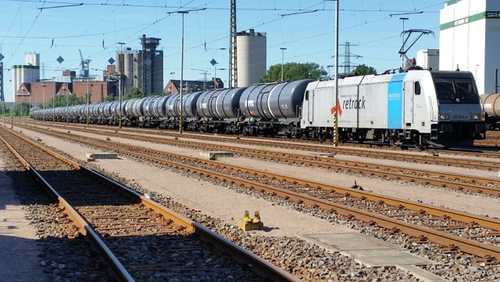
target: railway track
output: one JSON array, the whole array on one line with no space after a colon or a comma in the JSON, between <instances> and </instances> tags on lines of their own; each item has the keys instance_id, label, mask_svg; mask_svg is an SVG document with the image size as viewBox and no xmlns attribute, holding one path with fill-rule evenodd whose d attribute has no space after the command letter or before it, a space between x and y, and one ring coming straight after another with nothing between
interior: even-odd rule
<instances>
[{"instance_id":1,"label":"railway track","mask_svg":"<svg viewBox=\"0 0 500 282\"><path fill-rule=\"evenodd\" d=\"M500 197L500 181L489 178L483 178L476 176L470 176L411 168L396 167L388 165L366 163L355 161L341 160L329 157L328 153L326 157L306 155L303 154L274 152L269 150L247 148L202 142L197 142L176 138L145 136L143 135L103 131L86 128L85 132L144 141L173 146L194 148L202 150L213 151L228 151L244 157L265 159L285 163L314 167L319 167L341 172L357 173L369 176L374 176L386 179L392 179L410 182L425 185L432 185L438 187L489 195L495 197ZM72 138L66 134L52 131L61 138ZM42 132L40 128L34 128L30 128ZM456 161L462 163L467 162L467 160Z\"/></svg>"},{"instance_id":2,"label":"railway track","mask_svg":"<svg viewBox=\"0 0 500 282\"><path fill-rule=\"evenodd\" d=\"M389 233L405 233L418 243L431 242L444 246L446 252L453 252L462 251L476 256L485 263L495 263L500 257L500 220L482 217L389 197L374 194L356 189L341 187L249 169L237 166L232 166L212 161L166 153L162 151L94 138L70 136L74 141L108 150L116 151L121 154L144 160L149 162L187 171L191 174L202 175L220 183L224 183L238 186L293 201L299 204L321 210L326 214L339 214L351 219L356 219L371 225L375 225L385 229Z\"/></svg>"},{"instance_id":3,"label":"railway track","mask_svg":"<svg viewBox=\"0 0 500 282\"><path fill-rule=\"evenodd\" d=\"M117 128L97 125L88 126L76 124L70 124L62 125L57 123L38 122L23 123L29 125L38 124L43 127L46 126L69 129L74 128L78 130L84 129L110 135L121 133L128 133L132 134L139 132L151 135L159 135L165 137L197 139L204 141L234 143L236 144L271 147L282 149L316 152L320 151L325 154L359 156L379 159L428 164L433 164L446 166L496 171L500 169L500 152L485 151L485 152L441 150L429 150L426 154L406 152L399 148L392 150L373 150L372 147L380 147L375 145L359 144L349 144L340 148L336 148L331 145L324 145L317 142L300 140L283 140L276 138L243 138L226 135L216 136L207 134L187 133L180 134L174 131L158 130L138 128L123 128L118 131ZM467 159L452 157L456 155L481 158L481 160ZM491 161L485 159L487 158L492 159Z\"/></svg>"},{"instance_id":4,"label":"railway track","mask_svg":"<svg viewBox=\"0 0 500 282\"><path fill-rule=\"evenodd\" d=\"M487 139L483 140L478 140L474 143L481 146L488 146L496 148L499 148L500 144L500 131L496 130L491 131L491 130L487 132Z\"/></svg>"},{"instance_id":5,"label":"railway track","mask_svg":"<svg viewBox=\"0 0 500 282\"><path fill-rule=\"evenodd\" d=\"M208 278L220 280L231 276L240 281L260 281L268 279L274 281L299 281L297 278L212 232L202 226L153 202L145 197L113 181L60 156L23 137L6 130L2 127L0 131L1 139L24 165L29 170L52 191L53 195L59 199L59 204L78 228L79 232L87 237L101 253L113 270L114 276L121 281L149 281L153 278L158 281L198 277L202 280ZM228 254L235 258L230 260Z\"/></svg>"}]
</instances>

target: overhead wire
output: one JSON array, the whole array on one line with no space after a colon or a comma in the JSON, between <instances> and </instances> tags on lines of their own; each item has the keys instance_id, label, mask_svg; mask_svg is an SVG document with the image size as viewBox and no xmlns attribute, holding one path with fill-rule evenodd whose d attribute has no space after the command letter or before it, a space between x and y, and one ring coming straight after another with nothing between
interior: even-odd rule
<instances>
[{"instance_id":1,"label":"overhead wire","mask_svg":"<svg viewBox=\"0 0 500 282\"><path fill-rule=\"evenodd\" d=\"M132 34L119 41L125 41L133 38L143 31L156 24L165 20L167 16L161 18L157 18L151 23L141 25L140 27L136 26L117 30L115 25L113 29L114 30L96 33L87 33L83 35L78 35L55 37L46 36L44 37L28 37L29 31L25 33L21 42L28 38L42 39L53 38L67 38L101 36L105 36L111 33L115 34L120 31L130 30ZM282 21L282 17L277 14L274 19L265 20L264 15L264 11L292 11L299 12L319 6L324 5L324 1L317 2L304 8L299 0L299 9L283 8L276 7L276 1L274 1L274 7L264 9L261 4L260 8L239 8L239 10L244 11L260 10L262 17L262 22L251 28L257 28L268 25L278 21ZM291 39L287 40L284 35L283 26L280 22L282 33L282 40L283 44L293 44L300 41L308 40L312 38L328 35L334 31L321 32L311 36L298 38L294 36L294 32L291 32ZM340 12L363 12L365 19L365 24L376 22L371 20L369 23L366 19L366 13L370 13L375 12L379 13L398 12L400 10L382 9L366 9L362 4L362 9L344 9ZM115 10L119 7L154 7L156 12L161 8L173 8L168 5L166 0L165 5L161 6L155 2L154 5L144 4L114 4L106 3L106 6L115 6ZM228 34L208 41L202 37L199 38L201 44L195 44L186 50L191 50L207 44L215 43L219 41L228 39ZM186 3L174 7L179 10L188 7L195 1L193 0ZM205 4L208 10L229 10L229 8L223 8ZM344 30L364 25L356 22L355 25L341 28ZM44 1L44 3L57 4L66 3L68 2L50 1ZM318 12L329 12L334 11L322 8ZM31 26L30 30L36 21L41 11L40 11ZM102 55L102 50L91 55ZM85 3L86 6L98 4ZM37 1L24 0L29 3ZM13 1L24 3L24 1L12 0ZM375 41L362 42L365 44ZM383 7L381 2L379 7ZM89 42L88 46L93 46ZM16 50L20 47L20 43ZM414 2L414 9L416 7Z\"/></svg>"},{"instance_id":2,"label":"overhead wire","mask_svg":"<svg viewBox=\"0 0 500 282\"><path fill-rule=\"evenodd\" d=\"M35 17L35 18L24 35L21 39L19 43L12 53L8 58L7 62L7 64L10 60L18 50L24 41L26 37L29 33L37 21L39 17L43 10L41 9L40 9ZM42 9L44 6L46 1L43 1L42 5Z\"/></svg>"},{"instance_id":3,"label":"overhead wire","mask_svg":"<svg viewBox=\"0 0 500 282\"><path fill-rule=\"evenodd\" d=\"M379 13L396 12L400 12L403 10L373 9L341 9L341 12L352 11L375 12ZM296 39L298 40L293 39L290 41L292 42L305 41L314 38L323 36L329 34L333 33L333 31L328 31L312 35L304 38ZM342 30L346 30L351 28L355 28L362 25L369 24L380 21L387 20L387 15L385 17L370 21L366 21L365 23L361 24L354 24L356 25L341 28ZM255 29L262 26L268 25L274 22L282 20L278 16L277 18L252 26L251 28ZM205 43L210 43L225 39L229 36L224 36ZM309 6L304 9L310 9L321 3L317 3ZM379 40L376 40L364 43L378 42L376 41L383 41L383 39ZM200 45L194 45L191 49L200 47ZM294 34L298 32L295 29L291 35L293 37ZM289 44L290 42L284 41L284 44ZM396 38L399 36L388 37L391 38ZM326 11L330 10L322 10L322 12ZM432 7L437 5L431 5ZM364 44L361 41L360 44ZM276 47L275 45L270 47ZM309 26L305 29L310 28ZM329 50L331 51L331 47Z\"/></svg>"},{"instance_id":4,"label":"overhead wire","mask_svg":"<svg viewBox=\"0 0 500 282\"><path fill-rule=\"evenodd\" d=\"M13 26L16 21L17 18L20 13L20 12L22 8L23 4L22 1L17 10L15 16L14 14L14 18L11 22L9 27L6 31L4 36L1 37L0 44L2 44L7 35L8 34L9 34L12 29Z\"/></svg>"}]
</instances>

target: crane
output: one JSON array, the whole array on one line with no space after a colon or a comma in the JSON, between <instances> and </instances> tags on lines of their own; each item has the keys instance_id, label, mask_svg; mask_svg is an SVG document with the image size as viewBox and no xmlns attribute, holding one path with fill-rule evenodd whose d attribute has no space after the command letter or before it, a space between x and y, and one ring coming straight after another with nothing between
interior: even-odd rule
<instances>
[{"instance_id":1,"label":"crane","mask_svg":"<svg viewBox=\"0 0 500 282\"><path fill-rule=\"evenodd\" d=\"M81 57L81 61L80 66L81 64L80 75L83 77L88 77L89 75L89 64L91 60L89 59L84 60L81 49L79 49L80 57Z\"/></svg>"}]
</instances>

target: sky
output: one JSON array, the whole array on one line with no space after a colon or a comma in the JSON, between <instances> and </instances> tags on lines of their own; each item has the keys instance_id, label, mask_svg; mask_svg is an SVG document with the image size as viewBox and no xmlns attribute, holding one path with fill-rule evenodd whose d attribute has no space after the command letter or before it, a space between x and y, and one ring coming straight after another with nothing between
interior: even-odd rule
<instances>
[{"instance_id":1,"label":"sky","mask_svg":"<svg viewBox=\"0 0 500 282\"><path fill-rule=\"evenodd\" d=\"M181 60L182 16L177 11L189 11L184 17L184 80L203 80L205 76L209 79L216 74L228 86L230 14L230 0L153 0L143 1L121 0L93 0L89 1L67 0L46 1L38 0L0 0L0 52L3 56L4 70L4 93L7 102L12 101L12 66L25 64L24 54L35 52L40 54L41 78L45 80L59 75L66 69L78 71L81 59L79 49L85 60L90 59L91 75L101 75L109 61L121 47L120 42L133 49L141 49L140 36L161 38L159 49L164 51L164 85L171 79L180 79ZM434 35L423 35L408 52L408 58L416 57L416 51L424 49L437 49L439 45L439 13L447 1L427 0L339 0L339 64L341 73L348 57L352 65L364 64L375 68L378 73L400 67L401 61L398 52L402 45L401 31L411 29L422 29L434 31ZM332 76L334 72L335 1L317 0L237 0L237 31L253 29L257 32L265 32L267 36L267 67L283 62L316 63ZM215 69L210 62L213 58L218 62ZM350 45L350 55L346 56L346 45ZM61 64L56 59L60 56L65 60ZM415 35L409 39L410 44L415 39Z\"/></svg>"}]
</instances>

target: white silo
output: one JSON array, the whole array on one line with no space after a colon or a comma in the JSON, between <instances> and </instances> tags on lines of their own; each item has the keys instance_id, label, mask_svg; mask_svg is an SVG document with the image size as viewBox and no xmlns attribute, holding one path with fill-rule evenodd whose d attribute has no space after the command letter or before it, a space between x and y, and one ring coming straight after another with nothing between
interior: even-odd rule
<instances>
[{"instance_id":1,"label":"white silo","mask_svg":"<svg viewBox=\"0 0 500 282\"><path fill-rule=\"evenodd\" d=\"M237 33L237 69L238 73L237 77L238 83L237 87L245 87L255 83L259 83L261 79L266 72L266 59L267 42L266 33L262 32L255 32L252 28L243 32Z\"/></svg>"},{"instance_id":2,"label":"white silo","mask_svg":"<svg viewBox=\"0 0 500 282\"><path fill-rule=\"evenodd\" d=\"M134 53L133 58L133 63L134 61L133 68L133 75L132 82L135 87L143 89L143 78L145 74L144 74L142 66L143 65L142 61L143 61L142 57L142 53L138 51Z\"/></svg>"},{"instance_id":3,"label":"white silo","mask_svg":"<svg viewBox=\"0 0 500 282\"><path fill-rule=\"evenodd\" d=\"M25 65L38 66L40 66L40 54L38 53L26 53L25 56Z\"/></svg>"},{"instance_id":4,"label":"white silo","mask_svg":"<svg viewBox=\"0 0 500 282\"><path fill-rule=\"evenodd\" d=\"M13 85L12 89L13 97L15 98L17 92L20 87L22 83L30 83L40 81L40 77L39 54L35 53L26 53L25 56L25 65L12 65Z\"/></svg>"},{"instance_id":5,"label":"white silo","mask_svg":"<svg viewBox=\"0 0 500 282\"><path fill-rule=\"evenodd\" d=\"M128 94L133 85L134 68L133 64L134 64L133 56L133 52L129 51L128 52L124 54L124 74L123 81L122 81L124 89L125 89L124 94Z\"/></svg>"},{"instance_id":6,"label":"white silo","mask_svg":"<svg viewBox=\"0 0 500 282\"><path fill-rule=\"evenodd\" d=\"M454 70L458 68L472 72L476 80L478 90L480 94L494 92L494 77L495 69L500 69L500 56L498 56L498 47L500 44L500 1L496 0L450 0L445 3L443 8L440 13L440 53L439 64L440 70Z\"/></svg>"},{"instance_id":7,"label":"white silo","mask_svg":"<svg viewBox=\"0 0 500 282\"><path fill-rule=\"evenodd\" d=\"M122 72L122 83L123 91L122 89L124 95L128 94L133 85L134 69L134 52L129 48L127 48L121 52L117 52L116 57L116 68L117 72Z\"/></svg>"}]
</instances>

